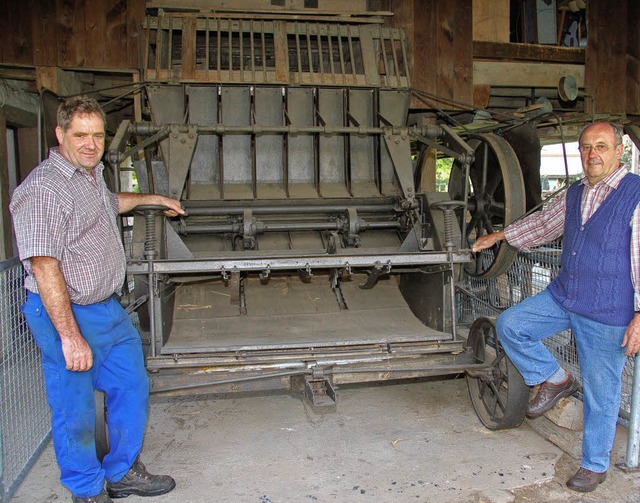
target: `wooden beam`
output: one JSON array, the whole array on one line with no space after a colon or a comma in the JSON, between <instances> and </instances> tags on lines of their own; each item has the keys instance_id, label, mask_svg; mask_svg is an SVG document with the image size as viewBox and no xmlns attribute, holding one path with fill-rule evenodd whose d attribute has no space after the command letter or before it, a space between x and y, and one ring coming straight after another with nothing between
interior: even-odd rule
<instances>
[{"instance_id":1,"label":"wooden beam","mask_svg":"<svg viewBox=\"0 0 640 503\"><path fill-rule=\"evenodd\" d=\"M449 102L454 101L471 104L473 99L472 62L472 27L471 0L458 0L445 2L434 0L395 0L389 4L396 15L387 23L391 26L404 29L407 35L409 50L408 56L412 73L411 82L413 88L441 97ZM414 95L410 104L412 108L425 108L425 103Z\"/></svg>"},{"instance_id":2,"label":"wooden beam","mask_svg":"<svg viewBox=\"0 0 640 503\"><path fill-rule=\"evenodd\" d=\"M473 85L485 84L494 87L498 86L507 87L557 87L560 78L570 75L576 79L578 88L584 88L585 77L584 67L579 65L570 65L520 62L521 63L486 61L473 61Z\"/></svg>"},{"instance_id":3,"label":"wooden beam","mask_svg":"<svg viewBox=\"0 0 640 503\"><path fill-rule=\"evenodd\" d=\"M307 13L318 14L339 13L337 14L352 13L360 15L367 14L392 16L392 12L369 11L367 0L317 0L317 7L305 7L305 0L281 0L280 4L276 5L270 0L147 0L147 9L160 9L179 11L189 10L196 11L229 11L270 12L268 11L302 14Z\"/></svg>"},{"instance_id":4,"label":"wooden beam","mask_svg":"<svg viewBox=\"0 0 640 503\"><path fill-rule=\"evenodd\" d=\"M594 113L625 113L627 106L627 63L629 6L637 0L621 0L615 2L615 16L611 17L611 9L612 5L608 2L590 2L587 10L588 40L586 51L586 66L585 85L587 94L592 97L592 109L587 111ZM630 30L637 30L635 24Z\"/></svg>"},{"instance_id":5,"label":"wooden beam","mask_svg":"<svg viewBox=\"0 0 640 503\"><path fill-rule=\"evenodd\" d=\"M634 1L629 2L629 14L627 20L628 27L627 54L627 69L626 73L627 81L626 87L627 91L626 107L625 112L628 114L640 114L640 33L637 29L637 24L640 19L640 2Z\"/></svg>"},{"instance_id":6,"label":"wooden beam","mask_svg":"<svg viewBox=\"0 0 640 503\"><path fill-rule=\"evenodd\" d=\"M39 66L35 68L36 82L36 86L39 90L44 88L54 92L59 93L59 74L61 70L54 66Z\"/></svg>"},{"instance_id":7,"label":"wooden beam","mask_svg":"<svg viewBox=\"0 0 640 503\"><path fill-rule=\"evenodd\" d=\"M3 113L0 110L0 260L5 260L14 256L12 240L12 228L11 219L8 207L9 203L9 174L8 157L7 134L6 121Z\"/></svg>"},{"instance_id":8,"label":"wooden beam","mask_svg":"<svg viewBox=\"0 0 640 503\"><path fill-rule=\"evenodd\" d=\"M437 2L438 22L438 59L435 65L431 65L431 71L436 70L438 87L436 94L455 101L470 104L473 100L472 38L472 15L468 0L459 0L455 2Z\"/></svg>"},{"instance_id":9,"label":"wooden beam","mask_svg":"<svg viewBox=\"0 0 640 503\"><path fill-rule=\"evenodd\" d=\"M510 0L472 0L473 22L473 40L489 41L494 42L509 42L510 34L509 30L510 26Z\"/></svg>"},{"instance_id":10,"label":"wooden beam","mask_svg":"<svg viewBox=\"0 0 640 503\"><path fill-rule=\"evenodd\" d=\"M193 18L183 19L182 28L182 39L181 70L180 79L191 80L195 79L196 63L196 19Z\"/></svg>"},{"instance_id":11,"label":"wooden beam","mask_svg":"<svg viewBox=\"0 0 640 503\"><path fill-rule=\"evenodd\" d=\"M284 83L288 83L290 79L289 70L289 57L287 37L286 24L282 21L274 21L274 46L276 66L275 70L276 74L276 81Z\"/></svg>"},{"instance_id":12,"label":"wooden beam","mask_svg":"<svg viewBox=\"0 0 640 503\"><path fill-rule=\"evenodd\" d=\"M585 49L579 48L532 44L514 43L503 43L480 41L473 40L473 58L478 59L499 60L532 61L550 63L585 64Z\"/></svg>"},{"instance_id":13,"label":"wooden beam","mask_svg":"<svg viewBox=\"0 0 640 503\"><path fill-rule=\"evenodd\" d=\"M23 81L35 81L36 78L34 69L27 67L0 67L0 78L5 79Z\"/></svg>"},{"instance_id":14,"label":"wooden beam","mask_svg":"<svg viewBox=\"0 0 640 503\"><path fill-rule=\"evenodd\" d=\"M419 168L421 172L420 179L420 184L416 192L432 192L436 191L436 171L437 151L438 150L432 147L428 147L423 158L422 164Z\"/></svg>"}]
</instances>

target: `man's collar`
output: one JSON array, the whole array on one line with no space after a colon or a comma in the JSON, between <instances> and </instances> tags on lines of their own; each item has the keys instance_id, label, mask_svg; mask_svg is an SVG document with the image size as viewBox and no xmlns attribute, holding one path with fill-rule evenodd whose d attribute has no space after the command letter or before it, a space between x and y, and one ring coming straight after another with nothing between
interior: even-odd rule
<instances>
[{"instance_id":1,"label":"man's collar","mask_svg":"<svg viewBox=\"0 0 640 503\"><path fill-rule=\"evenodd\" d=\"M614 189L618 187L623 178L628 174L628 171L623 164L619 167L602 180L593 185L590 184L587 177L583 177L580 183L589 187L594 188L600 184L604 184L609 186Z\"/></svg>"}]
</instances>

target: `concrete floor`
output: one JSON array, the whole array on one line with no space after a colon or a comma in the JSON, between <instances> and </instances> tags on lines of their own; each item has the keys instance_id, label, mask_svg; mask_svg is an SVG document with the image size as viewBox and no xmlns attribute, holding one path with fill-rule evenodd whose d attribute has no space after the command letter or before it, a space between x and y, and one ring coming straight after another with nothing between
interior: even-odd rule
<instances>
[{"instance_id":1,"label":"concrete floor","mask_svg":"<svg viewBox=\"0 0 640 503\"><path fill-rule=\"evenodd\" d=\"M385 503L426 502L430 503L589 502L630 503L640 501L640 477L611 468L607 481L595 492L584 495L567 490L563 483L580 464L537 434L525 423L518 429L495 432L488 431L480 424L470 403L464 379L438 379L425 381L340 388L337 410L324 414L315 413L299 397L282 393L268 394L171 398L153 397L143 459L151 473L170 473L178 483L173 493L152 499L130 496L126 502L189 503L265 503L370 502ZM12 503L71 501L69 493L58 483L58 469L49 444L14 497Z\"/></svg>"}]
</instances>

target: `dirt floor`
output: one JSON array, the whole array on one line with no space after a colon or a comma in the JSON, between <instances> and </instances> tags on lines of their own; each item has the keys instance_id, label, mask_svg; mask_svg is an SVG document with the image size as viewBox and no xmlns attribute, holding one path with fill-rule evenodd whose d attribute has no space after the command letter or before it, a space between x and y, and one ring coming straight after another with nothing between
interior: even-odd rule
<instances>
[{"instance_id":1,"label":"dirt floor","mask_svg":"<svg viewBox=\"0 0 640 503\"><path fill-rule=\"evenodd\" d=\"M430 503L593 502L630 503L640 501L640 476L612 468L606 481L594 493L580 494L567 490L564 483L580 463L537 434L527 423L516 429L497 432L487 431L479 422L469 400L464 379L439 379L424 381L340 388L336 411L320 414L308 407L299 396L283 393L173 398L153 397L143 459L152 473L170 473L178 483L173 493L152 499L130 496L127 503L199 503L222 502L237 503L372 502L385 503L426 502ZM49 444L14 497L12 503L71 501L70 495L59 483L57 466ZM624 452L617 450L614 461L624 461ZM617 443L624 446L627 438L619 438Z\"/></svg>"}]
</instances>

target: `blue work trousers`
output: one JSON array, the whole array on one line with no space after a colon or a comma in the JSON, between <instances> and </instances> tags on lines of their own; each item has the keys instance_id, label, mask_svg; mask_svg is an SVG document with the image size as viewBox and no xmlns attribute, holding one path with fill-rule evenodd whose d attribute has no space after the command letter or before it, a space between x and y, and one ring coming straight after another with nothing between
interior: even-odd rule
<instances>
[{"instance_id":1,"label":"blue work trousers","mask_svg":"<svg viewBox=\"0 0 640 503\"><path fill-rule=\"evenodd\" d=\"M567 311L553 297L548 289L536 295L528 298L499 315L496 326L498 336L507 354L522 375L526 384L531 386L539 384L550 378L560 367L557 361L543 343L543 339L565 330L571 329L576 343L583 390L584 420L582 467L597 472L606 472L610 463L610 454L614 441L621 396L621 376L626 361L625 348L621 347L626 327L605 325Z\"/></svg>"},{"instance_id":2,"label":"blue work trousers","mask_svg":"<svg viewBox=\"0 0 640 503\"><path fill-rule=\"evenodd\" d=\"M28 325L42 353L42 365L48 401L52 416L52 434L55 453L61 471L60 480L76 497L89 497L101 493L105 480L118 481L127 473L141 450L148 412L149 382L145 367L140 337L129 316L116 299L111 298L103 302L84 306L72 304L72 310L81 332L91 348L93 355L93 366L89 371L79 372L67 370L59 336L44 308L39 295L29 292L22 309ZM94 390L105 392L110 450L101 463L96 456L95 431L96 419Z\"/></svg>"}]
</instances>

